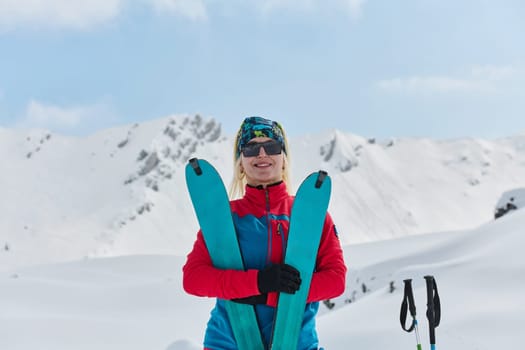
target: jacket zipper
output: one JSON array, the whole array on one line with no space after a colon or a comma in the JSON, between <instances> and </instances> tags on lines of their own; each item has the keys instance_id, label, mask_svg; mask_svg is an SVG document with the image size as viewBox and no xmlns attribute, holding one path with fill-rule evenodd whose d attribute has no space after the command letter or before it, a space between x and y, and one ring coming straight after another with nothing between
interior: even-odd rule
<instances>
[{"instance_id":1,"label":"jacket zipper","mask_svg":"<svg viewBox=\"0 0 525 350\"><path fill-rule=\"evenodd\" d=\"M277 226L277 234L281 237L282 249L282 253L283 259L284 259L286 251L286 242L284 232L284 230L280 222L279 222Z\"/></svg>"},{"instance_id":2,"label":"jacket zipper","mask_svg":"<svg viewBox=\"0 0 525 350\"><path fill-rule=\"evenodd\" d=\"M271 261L272 245L272 233L270 217L270 208L269 191L266 187L264 190L265 192L266 208L266 212L268 231L268 236L267 259L267 263L268 265Z\"/></svg>"}]
</instances>

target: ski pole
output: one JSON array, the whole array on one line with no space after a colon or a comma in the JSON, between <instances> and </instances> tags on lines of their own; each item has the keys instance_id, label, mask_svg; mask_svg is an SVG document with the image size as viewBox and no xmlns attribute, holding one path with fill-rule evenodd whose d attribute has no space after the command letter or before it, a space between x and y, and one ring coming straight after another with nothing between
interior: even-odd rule
<instances>
[{"instance_id":1,"label":"ski pole","mask_svg":"<svg viewBox=\"0 0 525 350\"><path fill-rule=\"evenodd\" d=\"M420 340L418 328L418 322L416 316L416 308L412 288L411 279L404 279L404 295L401 307L400 316L400 322L403 329L407 332L412 332L413 329L415 332L417 344L417 350L422 350L421 342ZM412 317L412 323L410 327L406 328L407 309L409 310Z\"/></svg>"},{"instance_id":2,"label":"ski pole","mask_svg":"<svg viewBox=\"0 0 525 350\"><path fill-rule=\"evenodd\" d=\"M427 299L427 310L426 315L428 320L429 326L430 348L432 350L436 350L435 329L439 326L441 315L440 300L437 288L437 285L433 276L428 275L424 277L426 281Z\"/></svg>"}]
</instances>

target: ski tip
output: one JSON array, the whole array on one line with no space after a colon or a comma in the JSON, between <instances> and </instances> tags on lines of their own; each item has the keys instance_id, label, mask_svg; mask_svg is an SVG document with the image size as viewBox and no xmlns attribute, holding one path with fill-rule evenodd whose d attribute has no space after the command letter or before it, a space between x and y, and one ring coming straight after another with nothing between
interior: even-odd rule
<instances>
[{"instance_id":1,"label":"ski tip","mask_svg":"<svg viewBox=\"0 0 525 350\"><path fill-rule=\"evenodd\" d=\"M315 188L320 188L324 182L324 181L328 175L329 174L325 171L321 170L318 173L318 175L317 180L315 184Z\"/></svg>"},{"instance_id":2,"label":"ski tip","mask_svg":"<svg viewBox=\"0 0 525 350\"><path fill-rule=\"evenodd\" d=\"M202 175L202 170L199 164L199 162L198 158L193 158L189 160L189 163L196 174L197 175L199 176Z\"/></svg>"}]
</instances>

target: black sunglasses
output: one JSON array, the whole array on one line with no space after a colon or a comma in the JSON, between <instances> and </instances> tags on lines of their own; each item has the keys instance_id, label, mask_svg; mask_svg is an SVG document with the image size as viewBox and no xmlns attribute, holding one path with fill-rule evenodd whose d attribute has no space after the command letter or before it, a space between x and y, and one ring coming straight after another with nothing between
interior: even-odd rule
<instances>
[{"instance_id":1,"label":"black sunglasses","mask_svg":"<svg viewBox=\"0 0 525 350\"><path fill-rule=\"evenodd\" d=\"M263 147L266 154L269 155L276 155L281 154L283 147L280 142L273 140L260 143L255 142L249 143L242 149L242 154L246 157L253 157L258 156L260 152L260 148Z\"/></svg>"}]
</instances>

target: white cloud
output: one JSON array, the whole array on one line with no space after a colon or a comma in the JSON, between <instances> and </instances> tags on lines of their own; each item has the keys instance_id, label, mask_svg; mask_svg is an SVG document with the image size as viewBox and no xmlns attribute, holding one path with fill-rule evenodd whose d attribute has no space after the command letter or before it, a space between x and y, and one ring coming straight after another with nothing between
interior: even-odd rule
<instances>
[{"instance_id":1,"label":"white cloud","mask_svg":"<svg viewBox=\"0 0 525 350\"><path fill-rule=\"evenodd\" d=\"M88 109L83 107L79 107L67 109L56 106L45 105L35 101L30 101L27 107L26 116L26 122L40 126L43 125L50 125L69 128L77 126L87 113Z\"/></svg>"},{"instance_id":2,"label":"white cloud","mask_svg":"<svg viewBox=\"0 0 525 350\"><path fill-rule=\"evenodd\" d=\"M459 79L450 77L438 76L422 77L414 76L416 77L401 78L378 81L377 86L382 89L392 91L415 92L457 92L480 91L486 90L487 86L482 82L465 79Z\"/></svg>"},{"instance_id":3,"label":"white cloud","mask_svg":"<svg viewBox=\"0 0 525 350\"><path fill-rule=\"evenodd\" d=\"M109 20L115 17L119 14L123 0L0 0L0 28L4 29L11 29L23 25L36 25L63 28L85 29Z\"/></svg>"},{"instance_id":4,"label":"white cloud","mask_svg":"<svg viewBox=\"0 0 525 350\"><path fill-rule=\"evenodd\" d=\"M158 13L164 13L176 15L197 21L208 20L208 7L212 0L0 0L0 32L26 26L60 28L83 30L95 27L100 24L113 20L119 16L126 7L134 3L140 3L152 9ZM314 14L323 9L346 11L353 19L361 16L363 5L367 0L252 0L249 4L265 14L284 10L296 12L306 12ZM241 8L246 6L246 0L226 0L222 2L214 0L217 7L228 7L235 6Z\"/></svg>"},{"instance_id":5,"label":"white cloud","mask_svg":"<svg viewBox=\"0 0 525 350\"><path fill-rule=\"evenodd\" d=\"M366 0L340 0L344 6L345 6L349 13L353 18L357 18L361 16L362 14L362 9L364 4Z\"/></svg>"},{"instance_id":6,"label":"white cloud","mask_svg":"<svg viewBox=\"0 0 525 350\"><path fill-rule=\"evenodd\" d=\"M362 12L362 8L366 0L258 0L256 3L258 7L263 13L267 13L281 10L283 9L295 11L310 12L315 12L328 7L329 6L334 6L338 9L342 9L348 12L351 17L356 18L360 16Z\"/></svg>"},{"instance_id":7,"label":"white cloud","mask_svg":"<svg viewBox=\"0 0 525 350\"><path fill-rule=\"evenodd\" d=\"M510 66L475 65L470 68L469 72L462 77L444 76L416 76L383 80L380 81L375 84L378 88L387 91L419 94L430 93L493 93L505 88L506 82L510 87L515 79L520 79L520 71L514 67Z\"/></svg>"},{"instance_id":8,"label":"white cloud","mask_svg":"<svg viewBox=\"0 0 525 350\"><path fill-rule=\"evenodd\" d=\"M192 20L206 20L208 16L207 13L206 6L202 0L148 0L148 2L151 1L154 9L161 13L166 12L175 14L183 16L188 18Z\"/></svg>"},{"instance_id":9,"label":"white cloud","mask_svg":"<svg viewBox=\"0 0 525 350\"><path fill-rule=\"evenodd\" d=\"M0 0L0 31L4 31L25 26L60 28L83 30L91 28L105 22L113 20L121 14L124 8L134 2L140 2L160 13L176 14L194 20L202 20L208 18L204 0Z\"/></svg>"},{"instance_id":10,"label":"white cloud","mask_svg":"<svg viewBox=\"0 0 525 350\"><path fill-rule=\"evenodd\" d=\"M31 99L27 106L25 113L16 124L15 127L20 128L30 128L47 129L60 132L75 133L79 132L83 133L91 131L92 127L97 125L110 123L117 119L109 106L104 103L97 103L92 105L80 106L68 106L68 107L45 104Z\"/></svg>"},{"instance_id":11,"label":"white cloud","mask_svg":"<svg viewBox=\"0 0 525 350\"><path fill-rule=\"evenodd\" d=\"M268 13L284 9L307 10L314 10L314 4L316 0L260 0L255 2L258 8L264 13Z\"/></svg>"},{"instance_id":12,"label":"white cloud","mask_svg":"<svg viewBox=\"0 0 525 350\"><path fill-rule=\"evenodd\" d=\"M508 65L504 66L484 65L476 65L471 68L471 73L472 77L480 79L493 80L500 80L511 79L519 74L519 70L512 66Z\"/></svg>"}]
</instances>

